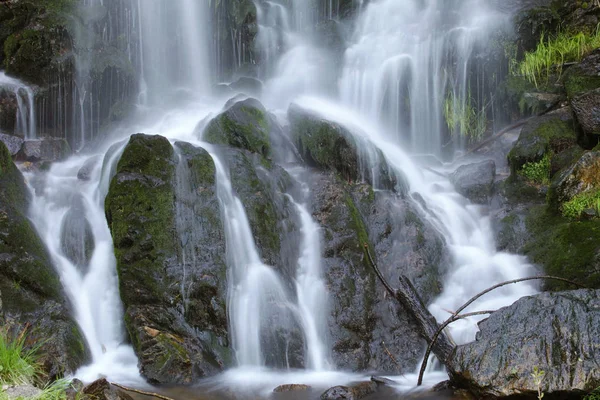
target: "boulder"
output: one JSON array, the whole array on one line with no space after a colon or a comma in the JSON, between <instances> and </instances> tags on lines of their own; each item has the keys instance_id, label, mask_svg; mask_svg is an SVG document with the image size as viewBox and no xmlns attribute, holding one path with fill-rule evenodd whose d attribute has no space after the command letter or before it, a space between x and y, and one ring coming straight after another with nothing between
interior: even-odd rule
<instances>
[{"instance_id":1,"label":"boulder","mask_svg":"<svg viewBox=\"0 0 600 400\"><path fill-rule=\"evenodd\" d=\"M86 160L80 169L77 174L77 179L84 181L88 181L91 179L91 175L94 169L98 163L102 162L102 155L97 155L91 157Z\"/></svg>"},{"instance_id":2,"label":"boulder","mask_svg":"<svg viewBox=\"0 0 600 400\"><path fill-rule=\"evenodd\" d=\"M571 107L587 141L591 144L597 144L600 137L600 88L598 88L584 93L575 97L571 101Z\"/></svg>"},{"instance_id":3,"label":"boulder","mask_svg":"<svg viewBox=\"0 0 600 400\"><path fill-rule=\"evenodd\" d=\"M251 98L234 102L234 103L208 123L202 136L203 140L209 143L225 145L247 150L268 157L271 153L271 147L269 138L271 121L265 109L259 101Z\"/></svg>"},{"instance_id":4,"label":"boulder","mask_svg":"<svg viewBox=\"0 0 600 400\"><path fill-rule=\"evenodd\" d=\"M592 194L600 189L600 151L590 151L582 155L581 158L568 168L564 170L553 180L550 195L550 201L556 205L565 203L579 196L587 194ZM593 207L593 204L588 205Z\"/></svg>"},{"instance_id":5,"label":"boulder","mask_svg":"<svg viewBox=\"0 0 600 400\"><path fill-rule=\"evenodd\" d=\"M7 396L7 399L10 400L24 399L37 398L42 394L42 390L32 385L28 384L22 384L24 385L19 385L0 388L0 393Z\"/></svg>"},{"instance_id":6,"label":"boulder","mask_svg":"<svg viewBox=\"0 0 600 400\"><path fill-rule=\"evenodd\" d=\"M69 209L62 222L61 233L61 248L65 257L69 259L83 274L88 273L89 265L95 246L95 240L90 222L86 218L82 197L76 197L72 199L73 204Z\"/></svg>"},{"instance_id":7,"label":"boulder","mask_svg":"<svg viewBox=\"0 0 600 400\"><path fill-rule=\"evenodd\" d=\"M224 233L221 223L215 183L215 167L209 154L188 144L178 144L178 157L167 139L162 136L132 135L124 150L111 183L105 204L107 218L114 242L121 296L125 309L125 323L140 363L141 372L151 383L172 384L188 384L200 378L214 374L232 363L227 334L225 278L226 274Z\"/></svg>"},{"instance_id":8,"label":"boulder","mask_svg":"<svg viewBox=\"0 0 600 400\"><path fill-rule=\"evenodd\" d=\"M496 171L495 161L490 160L460 166L451 174L450 179L459 193L476 203L483 204L487 204L493 194L494 182Z\"/></svg>"},{"instance_id":9,"label":"boulder","mask_svg":"<svg viewBox=\"0 0 600 400\"><path fill-rule=\"evenodd\" d=\"M0 141L7 147L9 152L11 156L15 157L21 149L23 145L24 141L23 139L17 136L9 135L0 133Z\"/></svg>"},{"instance_id":10,"label":"boulder","mask_svg":"<svg viewBox=\"0 0 600 400\"><path fill-rule=\"evenodd\" d=\"M377 383L370 381L366 382L362 382L348 386L336 386L329 389L323 393L320 397L321 400L358 400L363 398L376 392L377 388Z\"/></svg>"},{"instance_id":11,"label":"boulder","mask_svg":"<svg viewBox=\"0 0 600 400\"><path fill-rule=\"evenodd\" d=\"M517 173L521 171L523 167L526 163L535 163L540 161L547 155L557 154L576 145L576 136L574 126L574 122L571 116L570 110L564 108L540 117L536 117L532 119L523 127L518 139L514 146L507 156L511 172L511 179L516 179Z\"/></svg>"},{"instance_id":12,"label":"boulder","mask_svg":"<svg viewBox=\"0 0 600 400\"><path fill-rule=\"evenodd\" d=\"M311 387L307 385L303 384L285 384L277 387L272 391L275 393L293 392L300 391L306 391L311 390Z\"/></svg>"},{"instance_id":13,"label":"boulder","mask_svg":"<svg viewBox=\"0 0 600 400\"><path fill-rule=\"evenodd\" d=\"M72 317L66 295L62 292L62 288L58 275L53 267L50 256L28 217L29 193L22 175L12 161L10 153L4 144L0 142L0 238L0 316L0 324L6 331L16 335L26 332L26 346L39 345L39 359L44 371L51 377L73 372L88 359L86 344L77 324Z\"/></svg>"},{"instance_id":14,"label":"boulder","mask_svg":"<svg viewBox=\"0 0 600 400\"><path fill-rule=\"evenodd\" d=\"M89 398L97 400L134 400L127 392L122 389L115 386L108 382L105 378L101 378L91 383L83 388L82 392L83 398Z\"/></svg>"},{"instance_id":15,"label":"boulder","mask_svg":"<svg viewBox=\"0 0 600 400\"><path fill-rule=\"evenodd\" d=\"M24 142L20 152L16 156L17 160L22 161L38 162L41 161L51 162L63 160L65 158L72 152L68 143L65 139L45 138L44 139L28 140Z\"/></svg>"},{"instance_id":16,"label":"boulder","mask_svg":"<svg viewBox=\"0 0 600 400\"><path fill-rule=\"evenodd\" d=\"M568 292L546 293L520 299L512 305L498 310L482 321L475 341L458 347L451 362L456 371L455 382L459 382L481 397L498 397L524 395L536 397L539 389L548 397L561 395L565 398L577 397L596 388L600 382L600 369L597 362L600 349L600 290L577 290ZM534 376L536 370L544 375L539 386Z\"/></svg>"},{"instance_id":17,"label":"boulder","mask_svg":"<svg viewBox=\"0 0 600 400\"><path fill-rule=\"evenodd\" d=\"M323 170L337 172L345 179L352 182L361 181L366 181L378 188L404 190L406 186L389 167L382 152L367 141L359 141L347 128L339 124L328 120L293 103L288 110L288 116L292 139L305 163Z\"/></svg>"},{"instance_id":18,"label":"boulder","mask_svg":"<svg viewBox=\"0 0 600 400\"><path fill-rule=\"evenodd\" d=\"M233 91L237 92L241 92L249 95L254 96L260 97L263 90L263 83L259 80L255 78L249 77L240 77L239 79L228 85Z\"/></svg>"}]
</instances>

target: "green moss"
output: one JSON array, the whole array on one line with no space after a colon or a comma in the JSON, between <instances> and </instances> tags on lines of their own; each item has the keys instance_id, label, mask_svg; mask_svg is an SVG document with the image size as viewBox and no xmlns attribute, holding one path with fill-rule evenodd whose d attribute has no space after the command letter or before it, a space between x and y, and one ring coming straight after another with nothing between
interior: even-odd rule
<instances>
[{"instance_id":1,"label":"green moss","mask_svg":"<svg viewBox=\"0 0 600 400\"><path fill-rule=\"evenodd\" d=\"M564 86L567 92L567 96L571 99L578 94L586 92L600 87L600 76L592 76L580 75L575 72L571 72L573 73L566 74L564 81Z\"/></svg>"},{"instance_id":2,"label":"green moss","mask_svg":"<svg viewBox=\"0 0 600 400\"><path fill-rule=\"evenodd\" d=\"M598 269L598 254L600 250L600 223L596 221L578 221L574 222L551 212L544 206L532 208L526 220L527 229L532 233L532 239L524 246L524 252L532 262L542 266L545 274L562 277L573 280L592 288L600 288L600 269ZM570 285L560 282L545 282L545 287L550 290L556 290L573 289Z\"/></svg>"},{"instance_id":3,"label":"green moss","mask_svg":"<svg viewBox=\"0 0 600 400\"><path fill-rule=\"evenodd\" d=\"M368 258L367 249L368 248L371 255L375 254L373 246L370 241L366 227L361 215L352 198L349 194L345 194L345 202L349 212L350 220L352 225L352 229L355 231L359 246L364 255L363 259L366 266L370 269L370 263Z\"/></svg>"}]
</instances>

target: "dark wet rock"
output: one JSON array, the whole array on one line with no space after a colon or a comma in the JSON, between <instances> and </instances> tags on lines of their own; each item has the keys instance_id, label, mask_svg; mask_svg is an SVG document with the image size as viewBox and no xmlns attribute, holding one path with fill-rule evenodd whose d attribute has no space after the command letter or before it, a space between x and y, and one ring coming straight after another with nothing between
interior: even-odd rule
<instances>
[{"instance_id":1,"label":"dark wet rock","mask_svg":"<svg viewBox=\"0 0 600 400\"><path fill-rule=\"evenodd\" d=\"M125 391L109 383L104 377L100 379L95 381L84 387L82 393L85 398L91 398L97 400L133 400L133 398Z\"/></svg>"},{"instance_id":2,"label":"dark wet rock","mask_svg":"<svg viewBox=\"0 0 600 400\"><path fill-rule=\"evenodd\" d=\"M556 206L566 202L586 193L591 193L600 189L600 151L586 152L577 162L575 162L571 167L564 170L553 180L549 198L550 203Z\"/></svg>"},{"instance_id":3,"label":"dark wet rock","mask_svg":"<svg viewBox=\"0 0 600 400\"><path fill-rule=\"evenodd\" d=\"M307 385L303 384L285 384L277 387L273 390L273 392L278 393L286 392L299 391L306 391L311 389L311 387Z\"/></svg>"},{"instance_id":4,"label":"dark wet rock","mask_svg":"<svg viewBox=\"0 0 600 400\"><path fill-rule=\"evenodd\" d=\"M114 240L121 297L125 307L125 322L140 363L141 372L150 382L186 384L218 372L232 362L227 336L227 322L225 306L225 248L215 184L215 168L211 157L204 151L187 144L178 144L180 157L176 156L168 140L161 136L132 135L121 157L106 200L106 215ZM179 186L178 175L182 168L185 172L186 187ZM196 259L185 258L184 248Z\"/></svg>"},{"instance_id":5,"label":"dark wet rock","mask_svg":"<svg viewBox=\"0 0 600 400\"><path fill-rule=\"evenodd\" d=\"M10 155L4 144L0 143L0 324L7 332L17 335L27 328L27 346L40 345L40 362L44 371L53 377L74 371L87 360L88 355L84 339L76 323L71 316L71 311L66 297L62 291L61 283L45 247L27 216L30 196L22 175L13 163Z\"/></svg>"},{"instance_id":6,"label":"dark wet rock","mask_svg":"<svg viewBox=\"0 0 600 400\"><path fill-rule=\"evenodd\" d=\"M339 173L343 178L351 182L366 181L378 188L404 190L406 185L395 174L390 168L381 151L375 148L370 143L364 142L359 143L355 137L346 128L339 124L328 120L293 103L288 111L292 139L304 161L310 166ZM370 165L376 166L372 169Z\"/></svg>"},{"instance_id":7,"label":"dark wet rock","mask_svg":"<svg viewBox=\"0 0 600 400\"><path fill-rule=\"evenodd\" d=\"M95 246L92 228L89 221L87 220L83 203L83 198L79 197L75 197L72 201L73 203L62 222L61 233L61 248L65 256L84 274L88 272L89 264Z\"/></svg>"},{"instance_id":8,"label":"dark wet rock","mask_svg":"<svg viewBox=\"0 0 600 400\"><path fill-rule=\"evenodd\" d=\"M456 380L466 385L480 396L499 396L522 395L537 396L538 387L532 376L535 367L545 374L540 386L546 396L571 394L575 396L594 390L600 381L600 369L597 362L600 345L600 292L596 290L579 290L567 292L545 293L520 299L512 305L501 309L479 324L479 331L475 341L458 347L452 362L457 372Z\"/></svg>"},{"instance_id":9,"label":"dark wet rock","mask_svg":"<svg viewBox=\"0 0 600 400\"><path fill-rule=\"evenodd\" d=\"M11 134L15 132L17 121L18 103L15 94L13 90L6 90L0 86L0 132L11 133Z\"/></svg>"},{"instance_id":10,"label":"dark wet rock","mask_svg":"<svg viewBox=\"0 0 600 400\"><path fill-rule=\"evenodd\" d=\"M294 276L297 257L297 245L299 239L295 219L296 211L290 199L285 195L293 186L292 179L285 170L260 156L244 151L230 150L225 153L230 170L232 187L244 206L260 256L264 262L277 268L288 266L293 269L284 272L290 276Z\"/></svg>"},{"instance_id":11,"label":"dark wet rock","mask_svg":"<svg viewBox=\"0 0 600 400\"><path fill-rule=\"evenodd\" d=\"M498 250L511 252L512 253L522 253L522 250L525 245L531 238L531 234L527 228L526 222L527 214L527 208L524 206L506 211L499 216L499 220L496 224L496 242Z\"/></svg>"},{"instance_id":12,"label":"dark wet rock","mask_svg":"<svg viewBox=\"0 0 600 400\"><path fill-rule=\"evenodd\" d=\"M17 136L9 135L0 133L0 141L7 147L9 152L11 156L15 156L21 149L23 145L24 141L23 139Z\"/></svg>"},{"instance_id":13,"label":"dark wet rock","mask_svg":"<svg viewBox=\"0 0 600 400\"><path fill-rule=\"evenodd\" d=\"M574 125L571 115L568 109L562 109L540 117L536 117L531 120L523 127L520 135L512 150L508 153L508 159L511 171L511 177L516 179L516 175L526 163L532 163L539 162L547 154L557 154L576 145L576 137Z\"/></svg>"},{"instance_id":14,"label":"dark wet rock","mask_svg":"<svg viewBox=\"0 0 600 400\"><path fill-rule=\"evenodd\" d=\"M598 139L600 138L600 88L599 88L577 96L571 100L571 107L587 141L592 144L598 143Z\"/></svg>"},{"instance_id":15,"label":"dark wet rock","mask_svg":"<svg viewBox=\"0 0 600 400\"><path fill-rule=\"evenodd\" d=\"M240 77L239 79L228 85L232 90L236 92L241 92L249 95L254 96L260 97L263 89L263 83L259 80L255 78L249 77Z\"/></svg>"},{"instance_id":16,"label":"dark wet rock","mask_svg":"<svg viewBox=\"0 0 600 400\"><path fill-rule=\"evenodd\" d=\"M493 193L495 174L496 176L496 166L494 161L489 160L460 166L451 174L450 179L459 193L476 203L487 204Z\"/></svg>"},{"instance_id":17,"label":"dark wet rock","mask_svg":"<svg viewBox=\"0 0 600 400\"><path fill-rule=\"evenodd\" d=\"M85 161L83 165L80 169L77 174L77 179L84 181L88 181L91 179L91 175L94 169L99 162L102 162L102 155L97 155L91 157Z\"/></svg>"},{"instance_id":18,"label":"dark wet rock","mask_svg":"<svg viewBox=\"0 0 600 400\"><path fill-rule=\"evenodd\" d=\"M45 139L28 140L24 142L20 152L16 156L17 160L22 161L38 162L41 161L51 162L58 161L65 159L72 152L68 143L65 139L43 138Z\"/></svg>"},{"instance_id":19,"label":"dark wet rock","mask_svg":"<svg viewBox=\"0 0 600 400\"><path fill-rule=\"evenodd\" d=\"M266 156L271 155L271 148L269 136L270 132L270 120L264 107L258 100L249 98L247 99L235 102L224 111L209 122L203 134L203 140L209 143L226 145L251 151Z\"/></svg>"},{"instance_id":20,"label":"dark wet rock","mask_svg":"<svg viewBox=\"0 0 600 400\"><path fill-rule=\"evenodd\" d=\"M377 386L375 382L370 381L368 382L363 382L351 385L352 386L336 386L329 389L323 393L320 397L321 400L358 400L363 398L371 394L376 392Z\"/></svg>"},{"instance_id":21,"label":"dark wet rock","mask_svg":"<svg viewBox=\"0 0 600 400\"><path fill-rule=\"evenodd\" d=\"M596 49L581 60L581 62L569 68L565 73L564 80L564 84L568 97L572 100L577 96L596 89L600 87L600 49Z\"/></svg>"}]
</instances>

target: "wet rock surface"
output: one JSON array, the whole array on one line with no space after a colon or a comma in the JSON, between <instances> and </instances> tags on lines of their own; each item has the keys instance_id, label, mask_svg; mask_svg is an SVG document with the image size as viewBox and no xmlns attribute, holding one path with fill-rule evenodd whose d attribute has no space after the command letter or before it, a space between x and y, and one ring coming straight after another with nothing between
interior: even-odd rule
<instances>
[{"instance_id":1,"label":"wet rock surface","mask_svg":"<svg viewBox=\"0 0 600 400\"><path fill-rule=\"evenodd\" d=\"M600 381L600 370L597 359L600 346L600 292L596 290L578 290L555 293L545 293L520 299L515 303L494 313L487 319L479 323L480 331L475 342L457 347L453 363L461 376L477 394L497 396L524 395L537 396L538 387L532 376L535 367L545 373L540 387L547 396L578 392L584 393L595 389Z\"/></svg>"},{"instance_id":2,"label":"wet rock surface","mask_svg":"<svg viewBox=\"0 0 600 400\"><path fill-rule=\"evenodd\" d=\"M488 203L493 193L494 185L494 181L496 173L496 166L494 161L489 160L476 163L463 165L459 167L451 174L450 179L459 193L476 203L484 204Z\"/></svg>"},{"instance_id":3,"label":"wet rock surface","mask_svg":"<svg viewBox=\"0 0 600 400\"><path fill-rule=\"evenodd\" d=\"M125 323L140 363L141 373L152 383L190 383L202 377L214 374L232 362L228 346L224 291L225 280L224 249L224 236L220 222L212 159L206 152L186 144L178 145L181 157L177 157L169 141L161 136L132 135L119 163L106 200L106 211L115 246L121 295L125 308ZM189 183L201 200L196 209L185 191L178 191L177 182L177 167L188 170ZM185 244L198 259L186 259L181 251ZM190 225L198 228L202 232L189 232ZM190 219L179 225L178 217L185 217ZM193 251L205 245L204 252Z\"/></svg>"},{"instance_id":4,"label":"wet rock surface","mask_svg":"<svg viewBox=\"0 0 600 400\"><path fill-rule=\"evenodd\" d=\"M0 141L4 143L8 150L11 156L16 156L21 149L25 140L17 136L10 135L2 133L0 133Z\"/></svg>"},{"instance_id":5,"label":"wet rock surface","mask_svg":"<svg viewBox=\"0 0 600 400\"><path fill-rule=\"evenodd\" d=\"M30 200L29 193L22 175L13 163L8 149L0 142L0 325L10 333L16 335L20 334L24 327L28 326L26 346L40 345L40 362L44 371L51 377L55 377L65 372L73 372L87 360L88 355L84 339L77 325L71 316L71 309L61 287L58 275L52 265L50 257L27 215L27 208Z\"/></svg>"},{"instance_id":6,"label":"wet rock surface","mask_svg":"<svg viewBox=\"0 0 600 400\"><path fill-rule=\"evenodd\" d=\"M17 156L17 160L34 162L43 161L51 162L64 160L72 152L68 143L65 139L58 139L46 138L44 139L28 140L24 142L22 147Z\"/></svg>"},{"instance_id":7,"label":"wet rock surface","mask_svg":"<svg viewBox=\"0 0 600 400\"><path fill-rule=\"evenodd\" d=\"M349 386L336 386L329 389L323 393L320 397L321 400L358 400L364 398L369 395L376 392L377 388L377 384L374 382L368 381L370 382L363 382L359 383Z\"/></svg>"}]
</instances>

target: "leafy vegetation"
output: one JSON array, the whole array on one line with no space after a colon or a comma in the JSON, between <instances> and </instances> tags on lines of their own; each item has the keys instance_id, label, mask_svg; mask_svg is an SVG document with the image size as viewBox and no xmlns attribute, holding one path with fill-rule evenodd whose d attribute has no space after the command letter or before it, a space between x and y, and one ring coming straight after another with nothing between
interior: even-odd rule
<instances>
[{"instance_id":1,"label":"leafy vegetation","mask_svg":"<svg viewBox=\"0 0 600 400\"><path fill-rule=\"evenodd\" d=\"M476 110L470 95L465 99L458 98L454 93L450 93L446 98L444 104L444 116L448 127L453 134L459 133L473 140L481 139L487 127L487 123L485 110Z\"/></svg>"},{"instance_id":2,"label":"leafy vegetation","mask_svg":"<svg viewBox=\"0 0 600 400\"><path fill-rule=\"evenodd\" d=\"M593 209L597 215L600 215L600 190L595 191L582 193L576 196L569 201L562 204L561 209L563 216L576 219L580 217L584 210L589 209Z\"/></svg>"},{"instance_id":3,"label":"leafy vegetation","mask_svg":"<svg viewBox=\"0 0 600 400\"><path fill-rule=\"evenodd\" d=\"M530 181L534 183L546 185L549 184L550 173L550 169L551 157L548 151L541 160L537 162L529 162L523 165L522 169L520 170L520 174L526 178Z\"/></svg>"},{"instance_id":4,"label":"leafy vegetation","mask_svg":"<svg viewBox=\"0 0 600 400\"><path fill-rule=\"evenodd\" d=\"M598 387L589 394L584 397L583 400L600 400L600 387Z\"/></svg>"},{"instance_id":5,"label":"leafy vegetation","mask_svg":"<svg viewBox=\"0 0 600 400\"><path fill-rule=\"evenodd\" d=\"M560 32L554 36L550 36L542 35L535 51L526 53L524 60L518 65L518 72L525 77L537 87L541 84L547 84L552 74L555 74L561 77L564 63L580 61L586 54L595 49L600 47L600 26L599 24L594 34L589 34L582 32L574 34L566 32Z\"/></svg>"}]
</instances>

